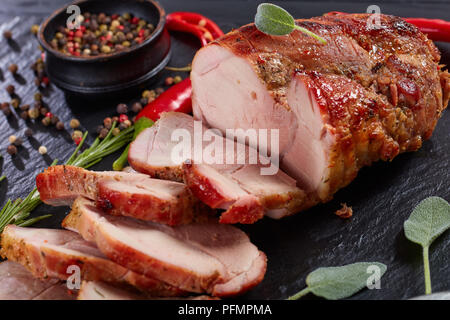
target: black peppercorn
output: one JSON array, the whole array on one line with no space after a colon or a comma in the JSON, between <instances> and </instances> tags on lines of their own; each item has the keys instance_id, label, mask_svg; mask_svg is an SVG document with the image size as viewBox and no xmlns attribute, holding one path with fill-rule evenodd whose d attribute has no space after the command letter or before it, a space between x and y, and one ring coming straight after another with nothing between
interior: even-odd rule
<instances>
[{"instance_id":1,"label":"black peppercorn","mask_svg":"<svg viewBox=\"0 0 450 320\"><path fill-rule=\"evenodd\" d=\"M16 146L21 146L23 143L22 139L20 138L16 138L13 144Z\"/></svg>"},{"instance_id":2,"label":"black peppercorn","mask_svg":"<svg viewBox=\"0 0 450 320\"><path fill-rule=\"evenodd\" d=\"M60 121L59 120L56 124L56 129L59 130L64 130L64 123Z\"/></svg>"},{"instance_id":3,"label":"black peppercorn","mask_svg":"<svg viewBox=\"0 0 450 320\"><path fill-rule=\"evenodd\" d=\"M136 102L134 103L133 103L132 107L132 111L135 113L139 113L142 109L142 104L140 102Z\"/></svg>"},{"instance_id":4,"label":"black peppercorn","mask_svg":"<svg viewBox=\"0 0 450 320\"><path fill-rule=\"evenodd\" d=\"M51 117L51 124L54 125L55 125L59 122L60 122L58 117L54 115Z\"/></svg>"},{"instance_id":5,"label":"black peppercorn","mask_svg":"<svg viewBox=\"0 0 450 320\"><path fill-rule=\"evenodd\" d=\"M146 105L148 104L148 99L146 98L141 98L140 101L141 105L145 106Z\"/></svg>"},{"instance_id":6,"label":"black peppercorn","mask_svg":"<svg viewBox=\"0 0 450 320\"><path fill-rule=\"evenodd\" d=\"M24 133L25 136L28 137L32 137L33 135L33 130L29 128L27 128Z\"/></svg>"},{"instance_id":7,"label":"black peppercorn","mask_svg":"<svg viewBox=\"0 0 450 320\"><path fill-rule=\"evenodd\" d=\"M17 152L17 147L13 145L9 145L7 148L7 153L11 155L15 155Z\"/></svg>"},{"instance_id":8,"label":"black peppercorn","mask_svg":"<svg viewBox=\"0 0 450 320\"><path fill-rule=\"evenodd\" d=\"M20 117L24 120L28 120L29 118L28 111L23 111L20 113Z\"/></svg>"},{"instance_id":9,"label":"black peppercorn","mask_svg":"<svg viewBox=\"0 0 450 320\"><path fill-rule=\"evenodd\" d=\"M120 103L119 105L118 103L116 110L118 114L124 114L128 112L128 108L126 104L122 103Z\"/></svg>"},{"instance_id":10,"label":"black peppercorn","mask_svg":"<svg viewBox=\"0 0 450 320\"><path fill-rule=\"evenodd\" d=\"M10 96L13 96L15 92L15 87L12 85L8 85L6 88L6 90Z\"/></svg>"},{"instance_id":11,"label":"black peppercorn","mask_svg":"<svg viewBox=\"0 0 450 320\"><path fill-rule=\"evenodd\" d=\"M23 111L26 111L30 109L30 105L29 104L25 104L21 106L20 105L20 109Z\"/></svg>"},{"instance_id":12,"label":"black peppercorn","mask_svg":"<svg viewBox=\"0 0 450 320\"><path fill-rule=\"evenodd\" d=\"M10 116L12 113L10 108L9 107L9 106L5 107L2 107L2 111L6 117Z\"/></svg>"},{"instance_id":13,"label":"black peppercorn","mask_svg":"<svg viewBox=\"0 0 450 320\"><path fill-rule=\"evenodd\" d=\"M109 132L110 131L106 128L103 128L100 132L99 137L102 139L104 139L107 135Z\"/></svg>"},{"instance_id":14,"label":"black peppercorn","mask_svg":"<svg viewBox=\"0 0 450 320\"><path fill-rule=\"evenodd\" d=\"M122 131L123 130L125 130L128 126L126 124L122 123L120 123L118 128Z\"/></svg>"},{"instance_id":15,"label":"black peppercorn","mask_svg":"<svg viewBox=\"0 0 450 320\"><path fill-rule=\"evenodd\" d=\"M39 111L42 116L44 116L49 112L47 108L45 107L41 107L40 106Z\"/></svg>"},{"instance_id":16,"label":"black peppercorn","mask_svg":"<svg viewBox=\"0 0 450 320\"><path fill-rule=\"evenodd\" d=\"M9 30L5 30L3 33L4 38L8 40L11 39L12 39L12 32Z\"/></svg>"},{"instance_id":17,"label":"black peppercorn","mask_svg":"<svg viewBox=\"0 0 450 320\"><path fill-rule=\"evenodd\" d=\"M17 64L11 64L8 68L8 69L12 74L16 74L18 70L18 68Z\"/></svg>"}]
</instances>

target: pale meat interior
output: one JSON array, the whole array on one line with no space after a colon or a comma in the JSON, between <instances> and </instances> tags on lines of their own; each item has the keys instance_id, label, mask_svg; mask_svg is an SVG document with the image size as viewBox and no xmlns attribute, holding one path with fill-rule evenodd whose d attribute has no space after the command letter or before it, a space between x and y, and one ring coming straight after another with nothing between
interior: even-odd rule
<instances>
[{"instance_id":1,"label":"pale meat interior","mask_svg":"<svg viewBox=\"0 0 450 320\"><path fill-rule=\"evenodd\" d=\"M294 77L286 95L290 110L276 103L248 60L237 56L221 46L213 45L199 51L193 63L193 70L191 74L192 83L195 89L193 97L193 106L195 118L203 120L207 126L219 129L224 132L229 128L279 129L279 149L281 160L281 168L298 182L298 186L308 191L313 191L319 188L322 181L326 180L329 150L332 140L330 136L324 134L324 121L314 96L301 77Z\"/></svg>"}]
</instances>

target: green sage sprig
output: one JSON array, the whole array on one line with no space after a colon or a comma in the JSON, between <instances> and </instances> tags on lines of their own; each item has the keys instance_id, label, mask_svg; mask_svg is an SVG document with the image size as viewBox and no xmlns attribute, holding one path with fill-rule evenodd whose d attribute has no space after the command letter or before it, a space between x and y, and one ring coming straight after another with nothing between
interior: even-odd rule
<instances>
[{"instance_id":1,"label":"green sage sprig","mask_svg":"<svg viewBox=\"0 0 450 320\"><path fill-rule=\"evenodd\" d=\"M420 202L414 209L409 218L404 222L404 231L407 239L422 246L423 252L424 273L425 283L425 294L432 294L430 269L429 264L429 248L433 241L448 229L450 228L450 206L448 202L439 197L429 197Z\"/></svg>"},{"instance_id":2,"label":"green sage sprig","mask_svg":"<svg viewBox=\"0 0 450 320\"><path fill-rule=\"evenodd\" d=\"M257 11L255 18L255 25L260 31L270 35L284 35L289 34L295 29L300 31L314 38L324 45L328 42L325 39L310 31L305 28L296 25L294 19L291 14L284 9L276 5L268 3L263 3L258 6Z\"/></svg>"},{"instance_id":3,"label":"green sage sprig","mask_svg":"<svg viewBox=\"0 0 450 320\"><path fill-rule=\"evenodd\" d=\"M336 267L319 268L309 274L306 279L307 287L296 294L288 298L288 300L296 300L304 296L309 293L331 300L336 300L346 298L351 296L368 285L368 280L374 270L370 268L376 267L379 272L379 279L383 276L387 269L387 266L378 262L360 262L357 263Z\"/></svg>"}]
</instances>

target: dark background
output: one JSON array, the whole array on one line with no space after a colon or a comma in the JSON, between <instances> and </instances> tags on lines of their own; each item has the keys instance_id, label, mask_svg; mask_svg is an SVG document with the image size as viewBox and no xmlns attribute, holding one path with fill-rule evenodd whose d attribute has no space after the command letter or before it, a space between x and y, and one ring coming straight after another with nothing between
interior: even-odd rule
<instances>
[{"instance_id":1,"label":"dark background","mask_svg":"<svg viewBox=\"0 0 450 320\"><path fill-rule=\"evenodd\" d=\"M432 137L418 152L401 155L390 163L378 163L369 168L364 168L352 184L338 193L332 202L280 221L266 219L254 225L244 227L253 241L269 258L267 274L262 284L247 294L244 298L267 299L282 299L304 288L306 275L318 267L335 266L361 261L378 261L387 264L388 270L381 283L381 290L363 290L351 299L405 299L424 294L421 248L406 239L403 232L403 224L416 204L427 196L436 195L450 200L450 176L448 168L450 160L450 115L446 110ZM8 179L0 183L0 205L9 198L25 197L34 186L34 176L57 158L64 162L76 146L70 141L70 132L58 132L53 127L47 128L38 123L25 122L17 116L8 120L0 113L0 170ZM9 46L2 37L0 44L0 102L10 100L4 88L9 84L14 84L24 103L32 103L36 89L30 65L38 57L37 42L28 29L68 1L54 0L0 0L0 34L7 29L12 29L17 46ZM329 11L365 12L369 5L378 4L382 13L408 17L420 17L450 19L450 4L448 0L435 1L272 1L287 9L297 18L316 16ZM160 1L169 13L173 11L197 11L213 19L226 31L252 21L259 1L172 0ZM67 124L72 117L80 119L83 128L92 132L104 117L114 115L116 103L132 101L133 97L125 97L117 101L96 101L92 103L67 103L63 93L54 86L43 92L45 101L53 112ZM450 290L450 235L448 231L432 245L430 257L433 292ZM174 33L172 66L184 66L190 62L197 47L196 38ZM9 134L21 136L28 125L36 132L33 139L26 141L16 157L10 157L6 152ZM33 214L54 213L54 218L39 223L38 227L58 227L67 209L41 205ZM350 220L343 220L332 214L344 202L353 207L354 215ZM13 79L6 69L11 62L19 65L20 79ZM450 63L449 44L438 44L443 54L442 63ZM109 157L93 169L109 170L116 155ZM42 157L37 151L40 145L48 146L48 154ZM153 87L160 85L165 77L173 73L164 72ZM95 137L91 133L90 142Z\"/></svg>"}]
</instances>

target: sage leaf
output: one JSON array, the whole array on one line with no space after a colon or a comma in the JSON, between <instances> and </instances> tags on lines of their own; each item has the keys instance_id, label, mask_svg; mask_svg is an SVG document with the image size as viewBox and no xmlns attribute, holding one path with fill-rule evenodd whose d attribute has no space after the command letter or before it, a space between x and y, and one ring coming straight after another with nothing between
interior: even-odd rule
<instances>
[{"instance_id":1,"label":"sage leaf","mask_svg":"<svg viewBox=\"0 0 450 320\"><path fill-rule=\"evenodd\" d=\"M268 3L263 3L258 6L257 11L255 18L255 24L258 29L263 32L267 34L274 35L285 35L290 33L294 30L295 24L294 18L284 9L276 5Z\"/></svg>"},{"instance_id":2,"label":"sage leaf","mask_svg":"<svg viewBox=\"0 0 450 320\"><path fill-rule=\"evenodd\" d=\"M379 280L383 276L387 269L387 266L378 262L361 262L337 267L319 268L309 274L306 279L307 288L292 296L288 300L295 300L310 292L318 296L331 300L336 300L346 298L351 296L370 284L369 278L375 276L374 279ZM376 271L379 274L375 275Z\"/></svg>"},{"instance_id":3,"label":"sage leaf","mask_svg":"<svg viewBox=\"0 0 450 320\"><path fill-rule=\"evenodd\" d=\"M429 197L420 202L414 209L409 218L404 223L405 236L411 241L420 245L423 247L429 247L433 241L450 227L450 206L448 202L439 197Z\"/></svg>"},{"instance_id":4,"label":"sage leaf","mask_svg":"<svg viewBox=\"0 0 450 320\"><path fill-rule=\"evenodd\" d=\"M268 3L263 3L258 6L257 11L255 18L255 25L257 29L264 33L271 35L276 35L278 36L290 34L294 29L300 30L302 32L316 39L321 43L326 44L326 40L312 32L302 27L296 25L294 19L291 14L284 9L276 5Z\"/></svg>"},{"instance_id":5,"label":"sage leaf","mask_svg":"<svg viewBox=\"0 0 450 320\"><path fill-rule=\"evenodd\" d=\"M409 218L404 223L404 230L406 238L413 242L422 246L423 252L424 271L425 283L425 294L431 294L431 278L429 264L429 248L433 241L448 229L450 228L450 206L448 202L439 197L429 197L420 202L414 209Z\"/></svg>"}]
</instances>

